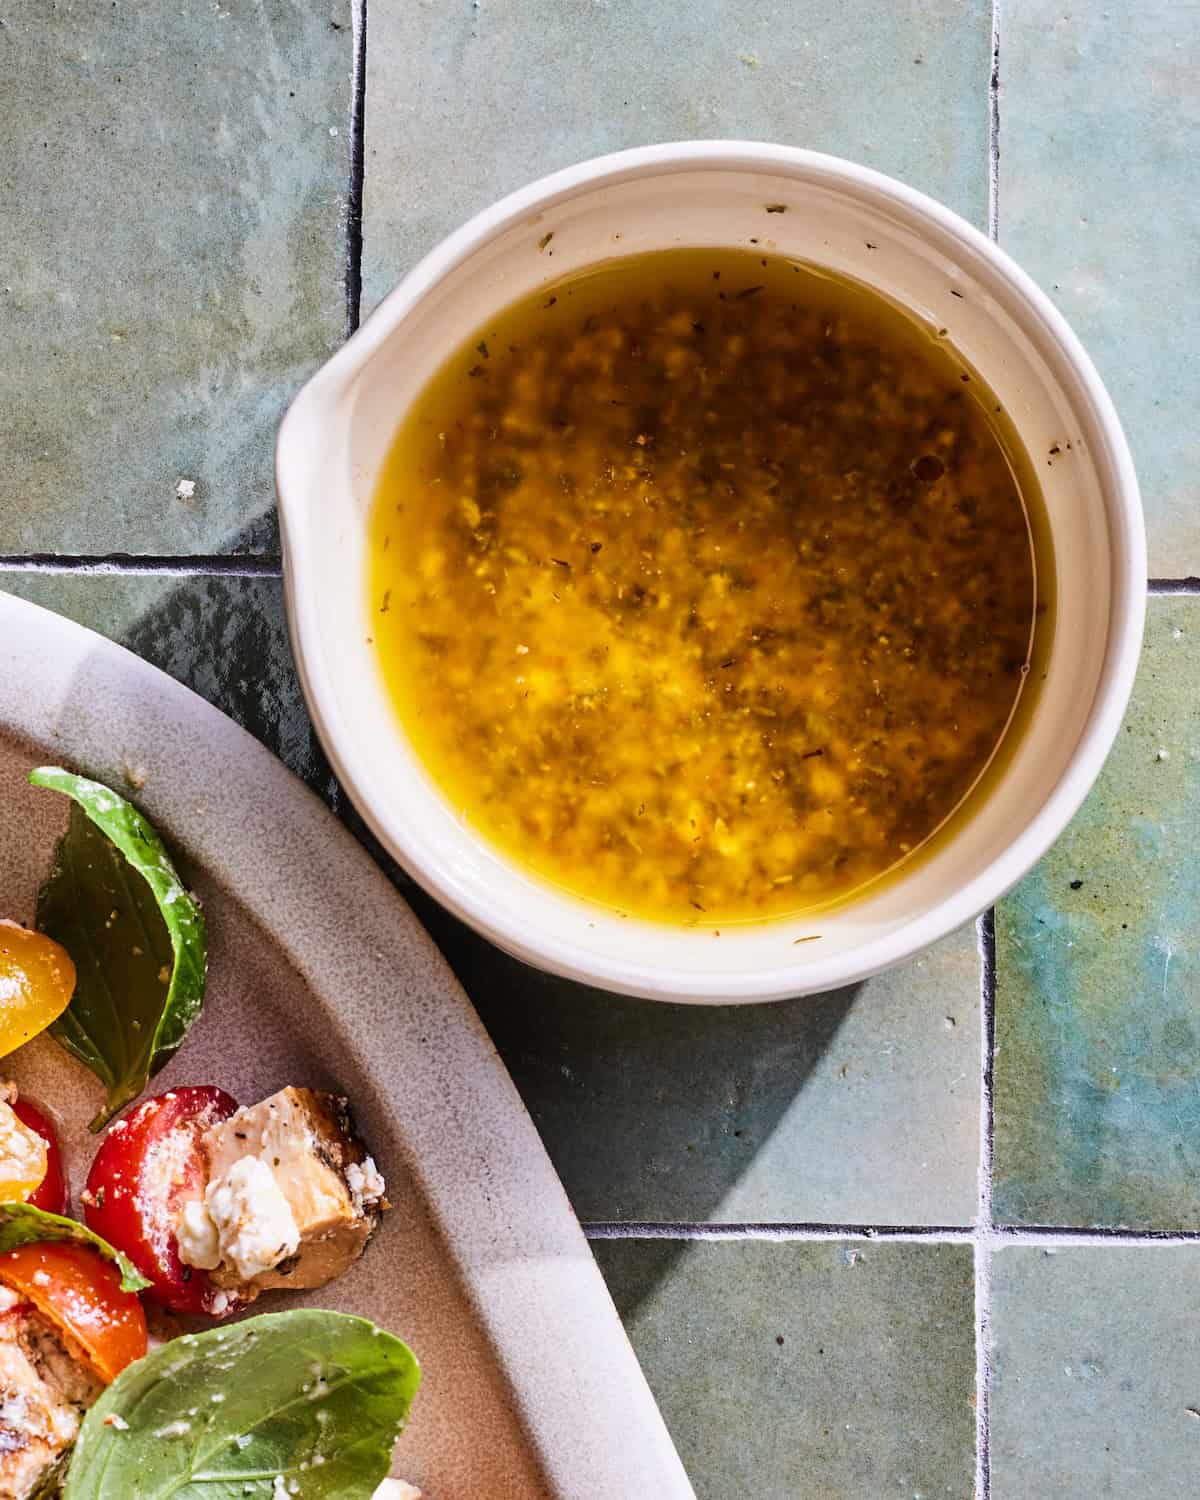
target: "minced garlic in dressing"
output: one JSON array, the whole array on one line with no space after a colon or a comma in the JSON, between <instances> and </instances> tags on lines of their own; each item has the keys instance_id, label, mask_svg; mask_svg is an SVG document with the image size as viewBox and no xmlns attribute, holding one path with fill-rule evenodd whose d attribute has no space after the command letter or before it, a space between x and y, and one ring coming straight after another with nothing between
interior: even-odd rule
<instances>
[{"instance_id":1,"label":"minced garlic in dressing","mask_svg":"<svg viewBox=\"0 0 1200 1500\"><path fill-rule=\"evenodd\" d=\"M1029 467L992 397L949 342L866 288L781 258L746 252L682 250L633 257L540 291L491 322L453 356L408 412L379 483L370 523L371 635L398 714L434 780L465 820L527 868L575 894L637 917L693 924L759 919L811 909L848 895L915 852L961 803L999 746L1029 668L1036 615L1032 536L1022 496Z\"/></svg>"}]
</instances>

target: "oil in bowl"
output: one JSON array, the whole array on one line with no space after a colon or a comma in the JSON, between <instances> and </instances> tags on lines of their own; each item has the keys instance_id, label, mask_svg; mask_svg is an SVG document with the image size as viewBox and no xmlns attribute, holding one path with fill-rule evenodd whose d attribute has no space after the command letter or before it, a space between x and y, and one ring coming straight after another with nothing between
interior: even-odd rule
<instances>
[{"instance_id":1,"label":"oil in bowl","mask_svg":"<svg viewBox=\"0 0 1200 1500\"><path fill-rule=\"evenodd\" d=\"M1022 446L990 392L944 337L868 287L796 261L735 250L675 250L625 257L536 292L493 319L452 356L407 411L381 474L370 517L368 590L378 662L403 727L433 780L459 815L518 865L572 894L629 915L674 924L757 922L841 902L914 858L964 807L1013 725L1030 665L1051 629L1040 497Z\"/></svg>"}]
</instances>

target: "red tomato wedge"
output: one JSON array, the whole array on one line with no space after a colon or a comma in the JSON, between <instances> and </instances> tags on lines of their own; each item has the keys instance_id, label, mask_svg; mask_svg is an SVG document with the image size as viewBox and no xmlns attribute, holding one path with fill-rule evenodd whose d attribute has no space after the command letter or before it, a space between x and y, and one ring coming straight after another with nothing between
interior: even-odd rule
<instances>
[{"instance_id":1,"label":"red tomato wedge","mask_svg":"<svg viewBox=\"0 0 1200 1500\"><path fill-rule=\"evenodd\" d=\"M44 1140L47 1150L47 1171L42 1182L26 1201L39 1209L61 1215L67 1212L68 1194L62 1154L54 1125L42 1110L25 1097L20 1097L10 1106L18 1118Z\"/></svg>"},{"instance_id":2,"label":"red tomato wedge","mask_svg":"<svg viewBox=\"0 0 1200 1500\"><path fill-rule=\"evenodd\" d=\"M147 1352L147 1324L138 1295L121 1290L119 1270L95 1251L78 1243L45 1241L23 1245L0 1256L0 1280L22 1296L59 1330L66 1347L106 1383L111 1383L122 1370Z\"/></svg>"},{"instance_id":3,"label":"red tomato wedge","mask_svg":"<svg viewBox=\"0 0 1200 1500\"><path fill-rule=\"evenodd\" d=\"M199 1143L205 1130L234 1113L238 1105L226 1092L212 1086L179 1087L143 1103L109 1128L92 1165L83 1197L86 1224L124 1253L152 1284L146 1294L174 1312L215 1316L234 1310L233 1301L214 1287L207 1273L181 1263L174 1227L186 1203L202 1196L206 1183L206 1169Z\"/></svg>"}]
</instances>

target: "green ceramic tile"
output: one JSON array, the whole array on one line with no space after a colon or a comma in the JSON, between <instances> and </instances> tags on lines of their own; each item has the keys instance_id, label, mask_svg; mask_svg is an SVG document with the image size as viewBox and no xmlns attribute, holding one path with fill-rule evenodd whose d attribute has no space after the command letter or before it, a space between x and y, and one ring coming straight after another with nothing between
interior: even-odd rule
<instances>
[{"instance_id":1,"label":"green ceramic tile","mask_svg":"<svg viewBox=\"0 0 1200 1500\"><path fill-rule=\"evenodd\" d=\"M974 1472L974 1348L972 1256L969 1247L904 1244L612 1241L593 1246L700 1500L869 1500L972 1496Z\"/></svg>"},{"instance_id":2,"label":"green ceramic tile","mask_svg":"<svg viewBox=\"0 0 1200 1500\"><path fill-rule=\"evenodd\" d=\"M1200 1229L1200 1022L1195 1004L1200 977L1200 870L1194 857L1200 816L1200 598L1158 597L1151 599L1143 660L1124 730L1095 790L1061 841L998 910L997 1052L995 1066L995 1207L998 1218L1011 1222Z\"/></svg>"},{"instance_id":3,"label":"green ceramic tile","mask_svg":"<svg viewBox=\"0 0 1200 1500\"><path fill-rule=\"evenodd\" d=\"M5 452L0 471L0 552L155 553L251 549L273 544L272 448L274 427L292 392L343 337L351 45L348 1L225 0L169 6L150 0L27 2L6 8L0 38L0 309L0 394Z\"/></svg>"},{"instance_id":4,"label":"green ceramic tile","mask_svg":"<svg viewBox=\"0 0 1200 1500\"><path fill-rule=\"evenodd\" d=\"M1160 1499L1194 1497L1200 1472L1200 1349L1195 1332L1200 1316L1200 1247L1113 1247L1059 1249L1006 1248L994 1258L992 1307L991 1486L992 1500L1021 1500L1052 1495L1057 1500L1094 1500L1102 1495Z\"/></svg>"},{"instance_id":5,"label":"green ceramic tile","mask_svg":"<svg viewBox=\"0 0 1200 1500\"><path fill-rule=\"evenodd\" d=\"M922 958L858 988L761 1007L692 1007L623 999L543 975L496 951L410 887L405 892L459 974L524 1098L583 1221L838 1223L887 1225L964 1224L974 1217L977 1194L979 1095L979 970L974 931L967 928Z\"/></svg>"},{"instance_id":6,"label":"green ceramic tile","mask_svg":"<svg viewBox=\"0 0 1200 1500\"><path fill-rule=\"evenodd\" d=\"M244 726L329 801L334 797L334 782L305 710L288 643L280 580L275 578L0 573L0 588L73 619L116 640L194 690Z\"/></svg>"},{"instance_id":7,"label":"green ceramic tile","mask_svg":"<svg viewBox=\"0 0 1200 1500\"><path fill-rule=\"evenodd\" d=\"M662 0L551 5L532 0L415 0L368 10L364 208L364 302L372 306L414 261L455 225L500 195L548 171L605 152L651 142L691 138L742 137L806 146L856 158L906 179L979 222L986 214L991 0L938 0L896 6L888 0L765 0L751 8L704 0L684 5Z\"/></svg>"},{"instance_id":8,"label":"green ceramic tile","mask_svg":"<svg viewBox=\"0 0 1200 1500\"><path fill-rule=\"evenodd\" d=\"M1063 5L1062 0L1006 0L1001 11L1001 111L999 205L1001 241L1054 296L1093 353L1127 427L1145 493L1151 576L1171 577L1200 573L1200 435L1195 419L1200 308L1196 298L1200 234L1200 90L1196 86L1196 48L1200 25L1195 4L1171 0L1140 0L1136 6Z\"/></svg>"}]
</instances>

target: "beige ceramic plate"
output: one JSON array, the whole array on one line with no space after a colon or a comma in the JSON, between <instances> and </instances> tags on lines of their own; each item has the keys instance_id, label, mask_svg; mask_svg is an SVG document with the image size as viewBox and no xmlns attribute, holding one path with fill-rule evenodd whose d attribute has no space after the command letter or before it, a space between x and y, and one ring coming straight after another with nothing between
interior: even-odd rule
<instances>
[{"instance_id":1,"label":"beige ceramic plate","mask_svg":"<svg viewBox=\"0 0 1200 1500\"><path fill-rule=\"evenodd\" d=\"M423 1362L424 1382L394 1466L434 1500L576 1500L686 1500L692 1493L577 1222L522 1104L465 996L419 923L375 866L319 802L248 734L170 678L96 635L28 603L0 594L0 915L31 920L37 885L66 817L66 800L25 784L29 767L56 761L122 788L127 771L146 778L137 800L167 838L206 905L212 939L210 993L200 1023L154 1086L217 1082L246 1103L293 1081L349 1093L396 1204L375 1241L351 1273L312 1301L368 1316L407 1339ZM101 1100L96 1080L45 1037L14 1058L11 1075L61 1116L76 1189L93 1151L83 1125Z\"/></svg>"}]
</instances>

